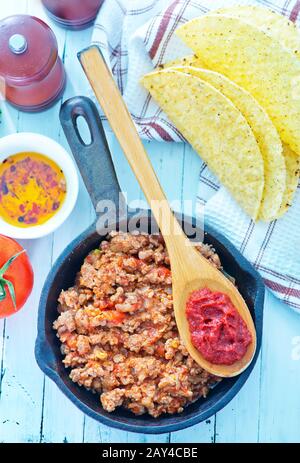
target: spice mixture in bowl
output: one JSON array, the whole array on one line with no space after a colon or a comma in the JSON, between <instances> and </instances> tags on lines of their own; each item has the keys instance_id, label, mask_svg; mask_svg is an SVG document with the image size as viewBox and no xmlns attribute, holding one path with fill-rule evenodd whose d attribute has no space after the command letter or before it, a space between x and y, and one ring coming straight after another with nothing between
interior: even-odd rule
<instances>
[{"instance_id":1,"label":"spice mixture in bowl","mask_svg":"<svg viewBox=\"0 0 300 463\"><path fill-rule=\"evenodd\" d=\"M18 239L33 239L40 238L54 232L63 224L72 212L77 200L79 185L77 170L69 153L59 144L50 138L34 133L17 133L0 138L0 228L2 234Z\"/></svg>"},{"instance_id":2,"label":"spice mixture in bowl","mask_svg":"<svg viewBox=\"0 0 300 463\"><path fill-rule=\"evenodd\" d=\"M165 412L171 414L182 412L184 406L209 393L210 387L221 379L211 375L196 364L180 341L173 311L172 294L172 280L168 255L161 236L143 234L139 235L117 232L112 232L108 240L101 243L100 248L93 251L87 256L76 279L74 286L60 293L58 310L60 314L54 323L54 327L60 340L65 367L70 369L70 376L73 381L100 395L101 404L106 411L111 412L122 405L137 415L148 413L156 418ZM209 245L199 244L199 251L217 268L221 267L219 257Z\"/></svg>"},{"instance_id":3,"label":"spice mixture in bowl","mask_svg":"<svg viewBox=\"0 0 300 463\"><path fill-rule=\"evenodd\" d=\"M30 152L24 152L9 157L0 164L0 215L9 223L15 226L24 227L39 225L46 222L59 210L65 199L66 193L66 180L63 172L57 164L45 156L38 153Z\"/></svg>"}]
</instances>

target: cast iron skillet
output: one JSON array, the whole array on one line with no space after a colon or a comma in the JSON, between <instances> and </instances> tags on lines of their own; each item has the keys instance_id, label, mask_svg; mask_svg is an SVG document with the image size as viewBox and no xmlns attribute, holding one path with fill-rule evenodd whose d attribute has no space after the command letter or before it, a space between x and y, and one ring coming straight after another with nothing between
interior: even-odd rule
<instances>
[{"instance_id":1,"label":"cast iron skillet","mask_svg":"<svg viewBox=\"0 0 300 463\"><path fill-rule=\"evenodd\" d=\"M209 227L205 227L205 242L213 245L220 257L225 270L235 278L240 291L249 307L255 323L257 334L257 349L254 359L248 369L237 377L225 379L212 390L206 399L199 399L185 408L183 413L176 415L166 415L155 419L147 415L136 416L122 408L118 408L115 412L109 413L102 409L98 396L72 382L69 377L69 370L64 368L60 351L60 344L52 325L57 316L57 300L61 290L72 286L84 259L90 251L98 247L103 237L96 232L96 221L67 247L55 263L47 278L40 300L38 322L38 333L35 352L37 362L44 373L52 379L66 396L80 409L89 416L106 425L128 431L155 434L179 430L196 424L208 418L224 407L239 391L249 376L255 364L261 345L263 314L264 286L261 277L228 240ZM95 208L100 199L111 199L117 204L120 190L107 143L97 109L92 101L84 97L74 97L63 104L60 117L63 128ZM83 143L77 127L76 120L81 114L87 122L91 133L92 142L88 146ZM149 232L153 220L149 211L140 211L140 226L143 232ZM127 229L128 220L132 217L133 212L128 210L128 215L117 222L109 225L110 230ZM194 219L184 217L183 223L186 231L195 223Z\"/></svg>"}]
</instances>

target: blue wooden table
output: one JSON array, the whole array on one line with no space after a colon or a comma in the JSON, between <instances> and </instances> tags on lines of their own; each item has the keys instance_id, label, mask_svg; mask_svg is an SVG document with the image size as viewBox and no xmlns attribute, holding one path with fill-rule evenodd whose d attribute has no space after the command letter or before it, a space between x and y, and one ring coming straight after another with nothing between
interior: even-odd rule
<instances>
[{"instance_id":1,"label":"blue wooden table","mask_svg":"<svg viewBox=\"0 0 300 463\"><path fill-rule=\"evenodd\" d=\"M43 239L22 243L28 251L35 271L35 288L28 302L22 311L6 320L0 320L0 442L95 442L100 443L123 442L300 442L300 357L297 345L300 341L300 317L274 298L270 293L266 294L264 314L264 330L262 352L253 373L247 383L233 401L217 415L193 428L170 434L151 436L123 432L101 425L84 415L64 397L55 385L41 373L34 359L37 312L40 293L47 274L56 258L68 243L92 222L94 213L85 188L81 182L80 193L76 208L69 220L55 233ZM179 144L146 143L146 147L164 188L170 200L195 200L197 189L200 160L188 145ZM2 102L2 121L0 127L0 137L15 132L37 132L51 137L67 147L58 118L61 101L51 109L41 114L27 114L19 112ZM61 29L50 23L59 41L59 50L68 74L68 82L63 100L75 95L89 95L89 87L77 61L76 52L89 44L92 31L72 32ZM139 187L113 135L107 133L121 187L127 193L129 201L142 197ZM18 13L33 14L49 22L44 13L39 0L10 0L1 2L0 17Z\"/></svg>"}]
</instances>

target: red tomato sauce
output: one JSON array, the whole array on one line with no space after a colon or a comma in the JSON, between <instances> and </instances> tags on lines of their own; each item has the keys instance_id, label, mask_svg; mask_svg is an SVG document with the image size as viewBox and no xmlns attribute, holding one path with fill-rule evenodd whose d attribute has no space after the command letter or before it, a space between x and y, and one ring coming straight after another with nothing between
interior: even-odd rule
<instances>
[{"instance_id":1,"label":"red tomato sauce","mask_svg":"<svg viewBox=\"0 0 300 463\"><path fill-rule=\"evenodd\" d=\"M230 365L243 358L252 339L251 334L246 324L236 309L227 295L220 292L212 292L208 287L191 293L186 304L186 312L190 330L192 343L205 359L213 364Z\"/></svg>"}]
</instances>

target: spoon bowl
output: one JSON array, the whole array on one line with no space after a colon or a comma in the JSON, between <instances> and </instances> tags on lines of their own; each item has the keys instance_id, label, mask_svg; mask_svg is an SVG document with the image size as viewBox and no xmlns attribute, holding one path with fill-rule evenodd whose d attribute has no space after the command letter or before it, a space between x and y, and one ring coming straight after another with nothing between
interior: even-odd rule
<instances>
[{"instance_id":1,"label":"spoon bowl","mask_svg":"<svg viewBox=\"0 0 300 463\"><path fill-rule=\"evenodd\" d=\"M188 242L186 252L185 259L181 261L181 273L174 271L174 265L172 261L172 280L173 302L177 326L183 341L189 353L198 364L211 373L221 377L232 377L237 375L246 369L251 362L255 354L256 348L256 332L253 320L249 310L243 298L238 290L229 279L213 266ZM191 340L191 336L188 322L185 311L186 304L189 297L192 292L203 288L207 288L214 292L221 292L227 294L230 298L233 304L246 324L251 334L252 339L243 358L231 365L220 365L214 364L206 360L194 346ZM183 279L181 275L187 265L186 271L188 276Z\"/></svg>"}]
</instances>

